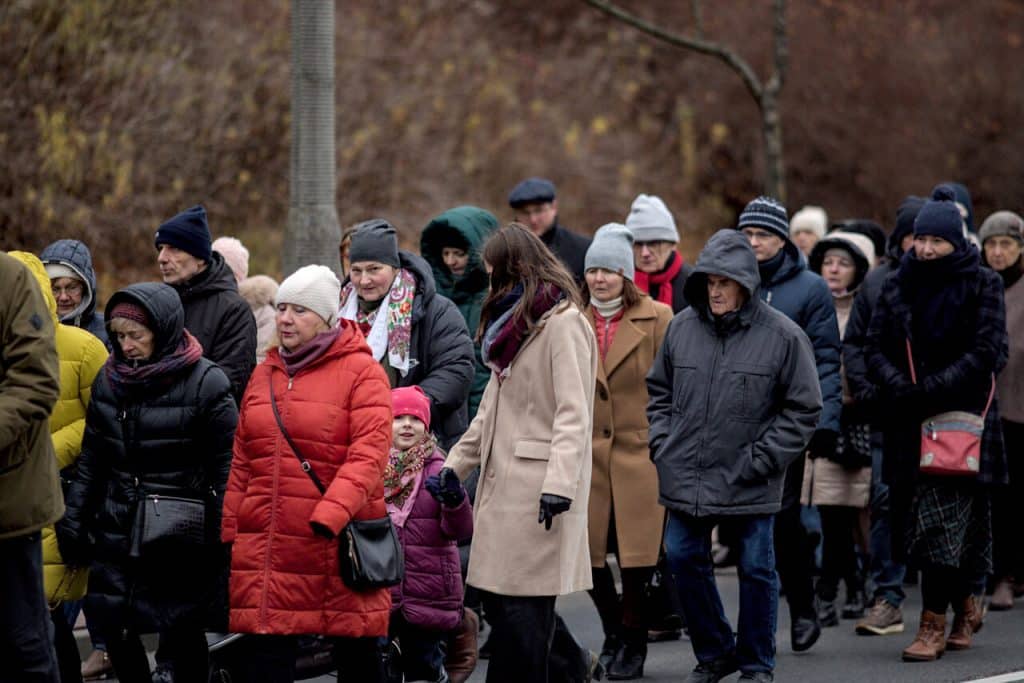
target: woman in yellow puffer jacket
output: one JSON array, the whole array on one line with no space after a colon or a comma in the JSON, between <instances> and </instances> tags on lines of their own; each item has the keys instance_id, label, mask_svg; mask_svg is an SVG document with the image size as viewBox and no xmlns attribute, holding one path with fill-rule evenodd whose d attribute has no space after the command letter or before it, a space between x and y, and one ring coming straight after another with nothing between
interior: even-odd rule
<instances>
[{"instance_id":1,"label":"woman in yellow puffer jacket","mask_svg":"<svg viewBox=\"0 0 1024 683\"><path fill-rule=\"evenodd\" d=\"M56 301L52 293L50 280L40 260L33 254L15 251L8 254L22 261L36 277L53 318L60 366L60 397L50 416L50 430L55 453L63 478L65 471L79 457L85 426L86 409L90 399L92 382L107 359L108 351L100 340L85 330L58 322ZM81 680L80 661L72 630L62 607L62 602L82 599L86 592L88 573L85 568L69 568L64 565L58 549L53 526L42 529L44 587L55 626L55 642L62 681Z\"/></svg>"}]
</instances>

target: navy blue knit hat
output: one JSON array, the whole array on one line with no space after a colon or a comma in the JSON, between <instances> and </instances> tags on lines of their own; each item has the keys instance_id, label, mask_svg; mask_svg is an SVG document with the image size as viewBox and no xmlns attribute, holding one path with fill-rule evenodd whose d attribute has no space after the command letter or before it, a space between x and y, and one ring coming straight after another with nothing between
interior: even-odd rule
<instances>
[{"instance_id":1,"label":"navy blue knit hat","mask_svg":"<svg viewBox=\"0 0 1024 683\"><path fill-rule=\"evenodd\" d=\"M155 236L155 244L157 248L164 244L182 250L203 261L210 262L212 254L211 248L212 240L208 224L206 210L200 205L196 205L180 213L163 223L158 229Z\"/></svg>"},{"instance_id":2,"label":"navy blue knit hat","mask_svg":"<svg viewBox=\"0 0 1024 683\"><path fill-rule=\"evenodd\" d=\"M786 209L783 205L773 198L765 196L760 196L749 202L739 217L737 229L741 230L746 227L759 227L770 231L786 241L789 237L789 222Z\"/></svg>"},{"instance_id":3,"label":"navy blue knit hat","mask_svg":"<svg viewBox=\"0 0 1024 683\"><path fill-rule=\"evenodd\" d=\"M955 203L955 193L952 187L944 183L935 187L932 192L932 198L923 205L914 222L914 235L929 235L939 237L953 244L958 250L966 246L964 231L964 224L959 210Z\"/></svg>"},{"instance_id":4,"label":"navy blue knit hat","mask_svg":"<svg viewBox=\"0 0 1024 683\"><path fill-rule=\"evenodd\" d=\"M549 202L554 200L556 196L555 184L546 179L534 177L522 181L515 186L510 193L508 201L511 208L519 208L527 204Z\"/></svg>"}]
</instances>

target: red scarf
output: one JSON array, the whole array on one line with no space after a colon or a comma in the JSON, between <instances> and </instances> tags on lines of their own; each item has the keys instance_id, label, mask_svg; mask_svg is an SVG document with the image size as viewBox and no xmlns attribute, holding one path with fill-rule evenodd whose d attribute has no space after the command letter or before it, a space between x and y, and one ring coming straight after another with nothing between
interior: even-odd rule
<instances>
[{"instance_id":1,"label":"red scarf","mask_svg":"<svg viewBox=\"0 0 1024 683\"><path fill-rule=\"evenodd\" d=\"M673 289L671 283L681 270L683 265L683 258L678 251L674 251L670 256L669 262L663 270L657 273L651 274L638 270L635 272L634 283L642 292L649 294L651 285L657 286L658 290L656 300L673 307Z\"/></svg>"}]
</instances>

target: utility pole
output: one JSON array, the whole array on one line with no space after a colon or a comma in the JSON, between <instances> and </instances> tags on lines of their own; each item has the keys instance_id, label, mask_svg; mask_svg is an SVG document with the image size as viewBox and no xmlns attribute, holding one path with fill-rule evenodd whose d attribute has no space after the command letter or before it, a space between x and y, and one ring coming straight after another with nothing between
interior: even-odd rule
<instances>
[{"instance_id":1,"label":"utility pole","mask_svg":"<svg viewBox=\"0 0 1024 683\"><path fill-rule=\"evenodd\" d=\"M292 91L290 173L290 201L288 221L283 248L282 269L285 278L300 267L309 264L326 265L340 275L339 256L340 230L335 201L336 179L335 129L334 40L334 3L322 0L291 0L291 79Z\"/></svg>"}]
</instances>

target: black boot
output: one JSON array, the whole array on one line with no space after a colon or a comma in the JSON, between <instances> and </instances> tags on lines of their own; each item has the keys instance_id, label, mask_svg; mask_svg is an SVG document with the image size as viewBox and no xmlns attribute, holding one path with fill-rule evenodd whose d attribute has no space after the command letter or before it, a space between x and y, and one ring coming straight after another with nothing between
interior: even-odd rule
<instances>
[{"instance_id":1,"label":"black boot","mask_svg":"<svg viewBox=\"0 0 1024 683\"><path fill-rule=\"evenodd\" d=\"M608 680L635 680L643 677L644 664L647 656L647 632L645 628L634 628L625 630L622 646L608 669L607 676Z\"/></svg>"},{"instance_id":2,"label":"black boot","mask_svg":"<svg viewBox=\"0 0 1024 683\"><path fill-rule=\"evenodd\" d=\"M612 632L605 637L599 657L599 661L603 668L607 671L622 648L622 638L618 632Z\"/></svg>"}]
</instances>

